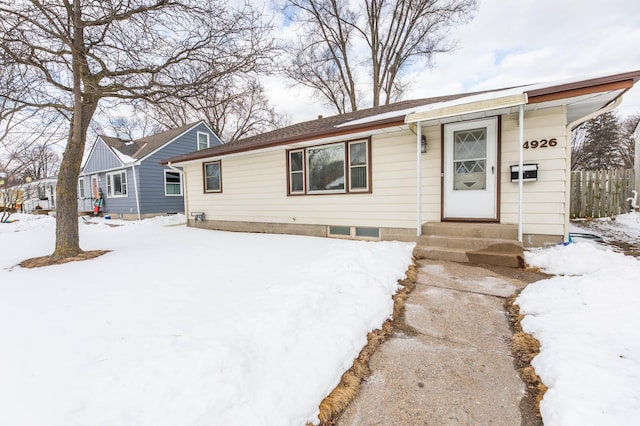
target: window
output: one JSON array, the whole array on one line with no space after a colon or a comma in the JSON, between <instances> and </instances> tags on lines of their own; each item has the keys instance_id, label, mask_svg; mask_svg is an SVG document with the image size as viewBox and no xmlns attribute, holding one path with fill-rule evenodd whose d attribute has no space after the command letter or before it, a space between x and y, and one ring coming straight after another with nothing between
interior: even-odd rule
<instances>
[{"instance_id":1,"label":"window","mask_svg":"<svg viewBox=\"0 0 640 426\"><path fill-rule=\"evenodd\" d=\"M219 160L214 162L206 163L205 162L203 166L204 170L204 186L205 192L222 192L221 183L221 164Z\"/></svg>"},{"instance_id":2,"label":"window","mask_svg":"<svg viewBox=\"0 0 640 426\"><path fill-rule=\"evenodd\" d=\"M107 197L127 197L127 176L126 171L119 172L107 174Z\"/></svg>"},{"instance_id":3,"label":"window","mask_svg":"<svg viewBox=\"0 0 640 426\"><path fill-rule=\"evenodd\" d=\"M353 192L370 192L370 154L370 142L367 140L351 141L288 151L288 190L290 195L309 194L346 193Z\"/></svg>"},{"instance_id":4,"label":"window","mask_svg":"<svg viewBox=\"0 0 640 426\"><path fill-rule=\"evenodd\" d=\"M209 147L209 134L201 132L197 132L197 150L201 150L205 149Z\"/></svg>"},{"instance_id":5,"label":"window","mask_svg":"<svg viewBox=\"0 0 640 426\"><path fill-rule=\"evenodd\" d=\"M328 228L328 236L331 237L343 238L358 239L371 239L380 240L380 229L373 227L342 226L337 226L330 225Z\"/></svg>"},{"instance_id":6,"label":"window","mask_svg":"<svg viewBox=\"0 0 640 426\"><path fill-rule=\"evenodd\" d=\"M368 147L366 142L349 142L350 176L350 191L368 191L368 170L367 162L368 156L367 149Z\"/></svg>"},{"instance_id":7,"label":"window","mask_svg":"<svg viewBox=\"0 0 640 426\"><path fill-rule=\"evenodd\" d=\"M299 150L295 151L289 151L289 189L290 193L304 193L305 189L304 180L304 150Z\"/></svg>"},{"instance_id":8,"label":"window","mask_svg":"<svg viewBox=\"0 0 640 426\"><path fill-rule=\"evenodd\" d=\"M80 200L85 198L85 191L84 178L82 177L83 178L79 178L78 188L79 188L78 192Z\"/></svg>"},{"instance_id":9,"label":"window","mask_svg":"<svg viewBox=\"0 0 640 426\"><path fill-rule=\"evenodd\" d=\"M164 170L165 194L165 196L182 196L182 184L181 173L169 170Z\"/></svg>"},{"instance_id":10,"label":"window","mask_svg":"<svg viewBox=\"0 0 640 426\"><path fill-rule=\"evenodd\" d=\"M345 236L349 237L351 234L351 228L347 226L330 226L329 229L329 235L332 236Z\"/></svg>"},{"instance_id":11,"label":"window","mask_svg":"<svg viewBox=\"0 0 640 426\"><path fill-rule=\"evenodd\" d=\"M378 239L380 238L380 233L379 228L363 227L356 227L355 229L355 233L356 237L362 237Z\"/></svg>"}]
</instances>

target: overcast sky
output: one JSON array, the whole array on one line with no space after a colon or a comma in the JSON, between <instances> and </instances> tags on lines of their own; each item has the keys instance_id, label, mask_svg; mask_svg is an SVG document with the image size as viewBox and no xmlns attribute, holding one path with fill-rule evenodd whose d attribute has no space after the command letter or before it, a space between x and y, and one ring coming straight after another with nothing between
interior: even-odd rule
<instances>
[{"instance_id":1,"label":"overcast sky","mask_svg":"<svg viewBox=\"0 0 640 426\"><path fill-rule=\"evenodd\" d=\"M640 70L640 3L635 0L479 0L479 8L472 23L452 29L451 35L458 41L458 49L453 53L436 57L434 67L426 70L422 65L414 67L410 76L413 83L404 98L409 99L560 80L568 78L597 76L605 74ZM318 101L314 103L309 91L299 87L288 87L285 81L270 78L266 84L271 101L280 113L287 113L293 123L314 119L319 115L334 115ZM624 96L623 104L617 109L621 117L640 111L640 82Z\"/></svg>"}]
</instances>

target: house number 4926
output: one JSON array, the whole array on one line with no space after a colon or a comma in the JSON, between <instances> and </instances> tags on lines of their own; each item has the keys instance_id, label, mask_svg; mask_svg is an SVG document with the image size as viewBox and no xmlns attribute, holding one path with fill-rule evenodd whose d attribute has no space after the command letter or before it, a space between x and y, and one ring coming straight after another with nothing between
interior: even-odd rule
<instances>
[{"instance_id":1,"label":"house number 4926","mask_svg":"<svg viewBox=\"0 0 640 426\"><path fill-rule=\"evenodd\" d=\"M556 138L552 138L550 139L542 139L538 141L539 140L525 141L523 144L523 148L526 149L533 148L531 149L542 148L553 147L557 146L558 143Z\"/></svg>"}]
</instances>

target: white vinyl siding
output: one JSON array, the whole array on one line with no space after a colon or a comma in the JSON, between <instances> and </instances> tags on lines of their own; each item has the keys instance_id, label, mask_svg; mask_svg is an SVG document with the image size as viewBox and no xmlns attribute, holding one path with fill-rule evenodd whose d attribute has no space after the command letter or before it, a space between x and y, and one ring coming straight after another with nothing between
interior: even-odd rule
<instances>
[{"instance_id":1,"label":"white vinyl siding","mask_svg":"<svg viewBox=\"0 0 640 426\"><path fill-rule=\"evenodd\" d=\"M165 196L182 196L183 191L182 188L182 177L181 173L169 170L164 170L164 180Z\"/></svg>"},{"instance_id":2,"label":"white vinyl siding","mask_svg":"<svg viewBox=\"0 0 640 426\"><path fill-rule=\"evenodd\" d=\"M107 197L115 198L118 197L127 197L127 175L126 171L119 171L121 172L109 173L106 175L107 179Z\"/></svg>"},{"instance_id":3,"label":"white vinyl siding","mask_svg":"<svg viewBox=\"0 0 640 426\"><path fill-rule=\"evenodd\" d=\"M197 163L186 164L187 184L185 197L189 200L188 211L204 211L208 220L312 224L338 226L415 228L416 207L415 180L415 135L408 131L386 135L374 136L370 144L372 180L368 185L376 191L356 196L345 196L344 192L314 196L289 196L288 186L287 153L278 150L267 152L248 153L240 156L224 158L224 192L215 197L215 202L202 191L202 165ZM256 164L260 165L259 173L256 172ZM396 164L386 159L399 160Z\"/></svg>"},{"instance_id":4,"label":"white vinyl siding","mask_svg":"<svg viewBox=\"0 0 640 426\"><path fill-rule=\"evenodd\" d=\"M291 196L291 180L290 155L307 149L302 147L288 151L284 149L249 153L224 158L225 191L213 199L202 191L202 163L185 163L185 172L188 176L186 191L190 211L204 211L208 220L288 224L327 225L327 234L345 234L345 227L374 228L400 228L416 230L416 135L409 130L401 130L372 136L368 144L369 192L351 196L338 193L315 196ZM565 188L567 181L565 170L567 142L563 108L542 111L526 112L524 125L525 139L557 138L558 146L550 148L524 150L525 163L539 163L538 181L524 183L524 234L562 235L566 213ZM518 114L503 116L501 123L500 208L500 222L516 224L518 219L518 184L510 182L509 165L518 163ZM441 218L441 126L435 125L422 128L429 143L428 153L421 154L422 168L422 222L439 222ZM347 174L351 173L351 162L347 162Z\"/></svg>"},{"instance_id":5,"label":"white vinyl siding","mask_svg":"<svg viewBox=\"0 0 640 426\"><path fill-rule=\"evenodd\" d=\"M563 107L525 113L524 141L557 138L557 146L523 150L524 163L534 163L539 165L537 181L523 182L523 234L563 235L564 225L569 213L565 191L569 189L567 169L568 165L566 127ZM502 117L501 188L501 223L518 223L518 182L511 182L509 166L518 164L519 159L518 124L518 113Z\"/></svg>"}]
</instances>

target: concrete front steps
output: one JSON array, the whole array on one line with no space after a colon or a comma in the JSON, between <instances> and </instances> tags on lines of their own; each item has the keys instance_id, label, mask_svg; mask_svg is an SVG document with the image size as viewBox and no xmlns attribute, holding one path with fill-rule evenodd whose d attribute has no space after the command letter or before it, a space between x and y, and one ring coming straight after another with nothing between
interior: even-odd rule
<instances>
[{"instance_id":1,"label":"concrete front steps","mask_svg":"<svg viewBox=\"0 0 640 426\"><path fill-rule=\"evenodd\" d=\"M443 260L475 264L484 264L513 267L524 267L523 245L517 240L517 225L508 224L486 223L433 222L423 224L422 229L423 234L418 241L414 253L416 258Z\"/></svg>"}]
</instances>

